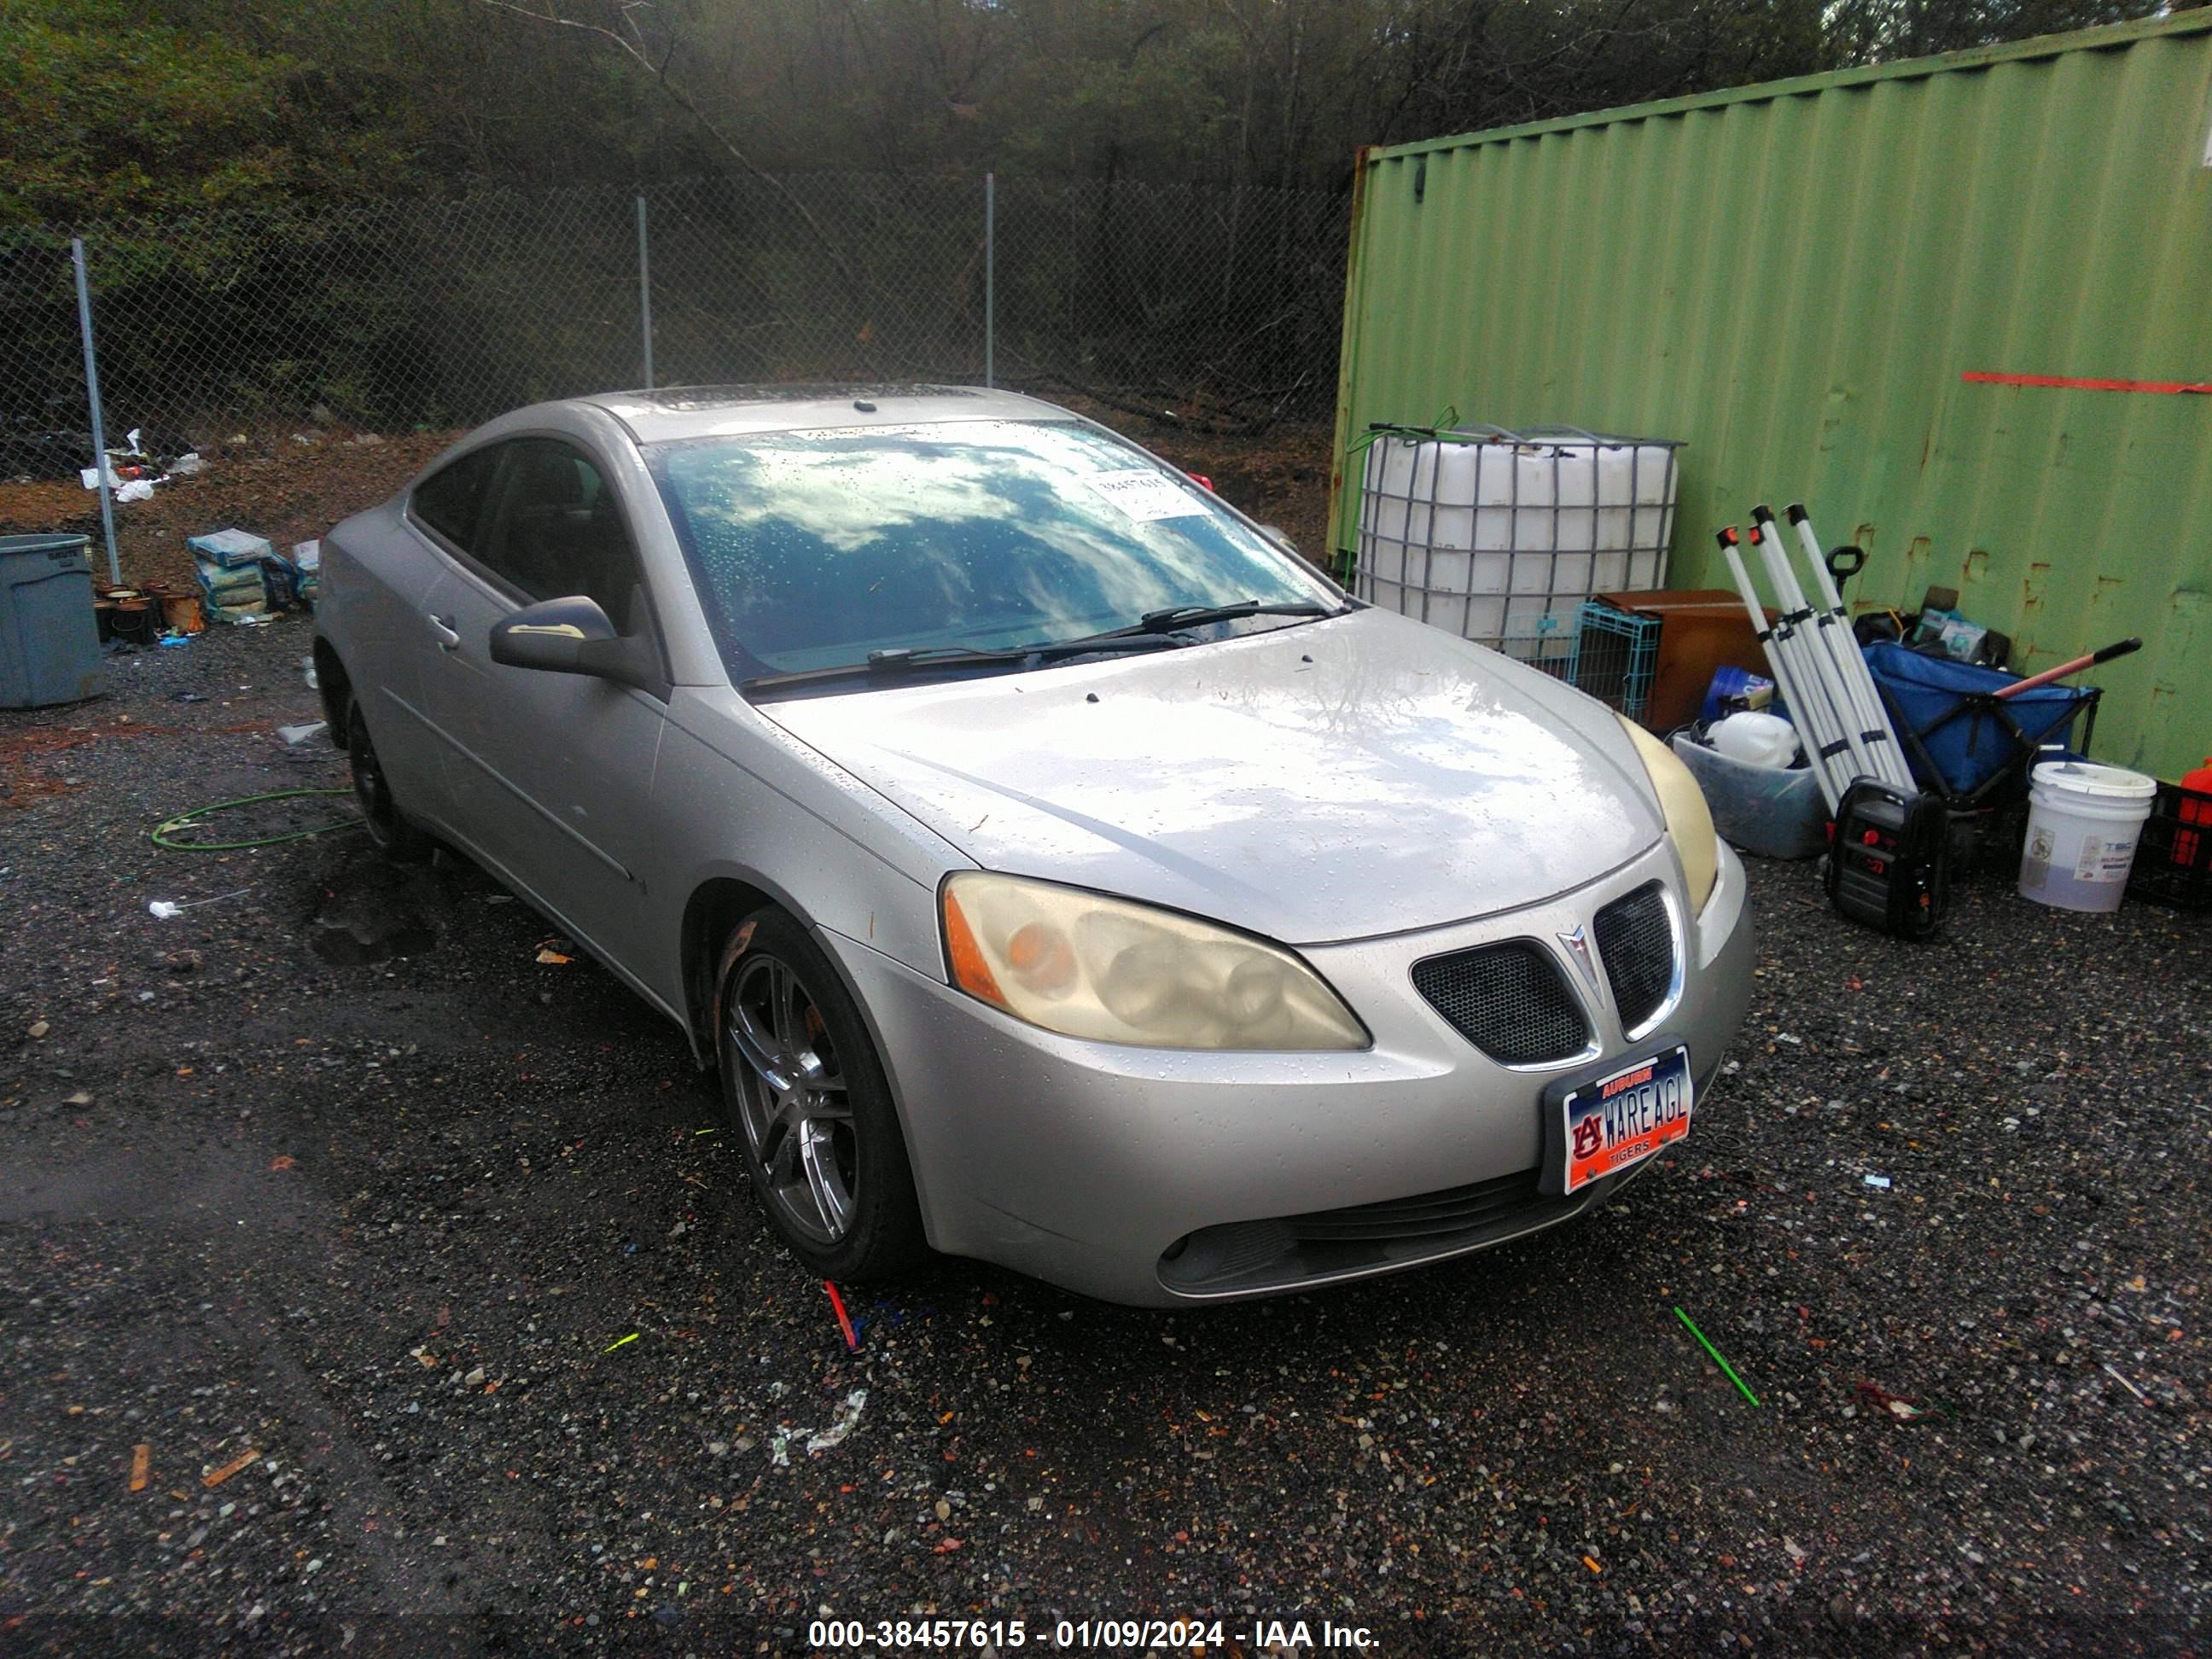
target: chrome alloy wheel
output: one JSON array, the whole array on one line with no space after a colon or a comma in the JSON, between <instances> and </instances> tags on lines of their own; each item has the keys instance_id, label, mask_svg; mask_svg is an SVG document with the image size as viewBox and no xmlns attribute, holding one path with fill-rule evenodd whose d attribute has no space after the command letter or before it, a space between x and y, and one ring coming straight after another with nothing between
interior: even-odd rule
<instances>
[{"instance_id":1,"label":"chrome alloy wheel","mask_svg":"<svg viewBox=\"0 0 2212 1659\"><path fill-rule=\"evenodd\" d=\"M795 1232L820 1245L836 1245L854 1223L858 1151L842 1065L815 999L793 968L775 956L761 953L740 962L725 1003L725 1036L745 1066L737 1080L740 1121L756 1160L769 1179L765 1198Z\"/></svg>"}]
</instances>

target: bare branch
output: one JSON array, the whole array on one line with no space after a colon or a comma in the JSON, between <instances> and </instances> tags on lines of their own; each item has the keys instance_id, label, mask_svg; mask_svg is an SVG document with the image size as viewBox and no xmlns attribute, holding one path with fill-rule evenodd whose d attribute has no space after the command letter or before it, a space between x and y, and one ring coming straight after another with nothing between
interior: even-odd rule
<instances>
[{"instance_id":1,"label":"bare branch","mask_svg":"<svg viewBox=\"0 0 2212 1659\"><path fill-rule=\"evenodd\" d=\"M598 35L628 51L627 44L615 32L602 26L539 10L507 0L478 0L481 3L492 9L507 12L539 23L570 28Z\"/></svg>"},{"instance_id":2,"label":"bare branch","mask_svg":"<svg viewBox=\"0 0 2212 1659\"><path fill-rule=\"evenodd\" d=\"M871 287L856 274L812 212L783 179L762 169L701 107L696 100L673 79L668 70L675 54L672 40L657 64L647 48L643 31L634 13L650 9L650 0L626 0L619 13L629 33L510 0L477 0L485 8L523 18L542 25L574 29L606 40L653 77L668 98L682 110L745 173L772 189L807 227L847 284L857 292Z\"/></svg>"}]
</instances>

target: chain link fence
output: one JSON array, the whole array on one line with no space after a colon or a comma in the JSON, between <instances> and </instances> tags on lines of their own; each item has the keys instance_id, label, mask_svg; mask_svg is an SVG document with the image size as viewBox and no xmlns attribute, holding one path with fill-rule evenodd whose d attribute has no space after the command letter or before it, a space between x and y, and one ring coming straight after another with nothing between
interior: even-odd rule
<instances>
[{"instance_id":1,"label":"chain link fence","mask_svg":"<svg viewBox=\"0 0 2212 1659\"><path fill-rule=\"evenodd\" d=\"M596 189L317 208L301 206L84 228L106 426L112 444L141 427L149 449L179 448L239 425L324 418L379 429L465 425L526 402L645 382L665 385L827 380L982 381L989 353L997 382L1241 428L1326 417L1334 404L1346 234L1347 199L1330 193L998 180L988 226L985 179L824 174L679 180L643 192ZM89 421L68 234L49 227L0 228L0 476L63 477L89 463Z\"/></svg>"}]
</instances>

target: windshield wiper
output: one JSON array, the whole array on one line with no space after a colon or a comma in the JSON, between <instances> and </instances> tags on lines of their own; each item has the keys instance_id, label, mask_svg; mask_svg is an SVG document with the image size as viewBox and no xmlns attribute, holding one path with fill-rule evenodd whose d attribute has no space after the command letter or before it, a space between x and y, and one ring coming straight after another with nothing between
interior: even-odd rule
<instances>
[{"instance_id":1,"label":"windshield wiper","mask_svg":"<svg viewBox=\"0 0 2212 1659\"><path fill-rule=\"evenodd\" d=\"M1310 601L1267 603L1249 599L1226 605L1182 605L1145 613L1133 627L1118 630L1103 638L1142 634L1158 634L1251 616L1322 617L1340 614L1340 609Z\"/></svg>"},{"instance_id":2,"label":"windshield wiper","mask_svg":"<svg viewBox=\"0 0 2212 1659\"><path fill-rule=\"evenodd\" d=\"M863 662L755 677L742 683L744 690L773 688L858 677L889 677L909 671L970 666L1022 666L1094 653L1170 649L1189 642L1168 635L1131 634L1122 630L1113 635L1012 647L947 647L871 650Z\"/></svg>"},{"instance_id":3,"label":"windshield wiper","mask_svg":"<svg viewBox=\"0 0 2212 1659\"><path fill-rule=\"evenodd\" d=\"M1072 651L1110 648L1113 641L1147 639L1176 640L1182 629L1254 616L1318 617L1342 615L1356 607L1351 605L1332 606L1310 601L1265 603L1254 599L1226 605L1187 604L1144 613L1137 623L1058 643L1060 649Z\"/></svg>"},{"instance_id":4,"label":"windshield wiper","mask_svg":"<svg viewBox=\"0 0 2212 1659\"><path fill-rule=\"evenodd\" d=\"M1100 652L1170 647L1182 642L1168 637L1116 634L1010 647L962 647L894 648L870 651L865 665L872 671L895 671L911 666L957 665L999 662L1046 661Z\"/></svg>"}]
</instances>

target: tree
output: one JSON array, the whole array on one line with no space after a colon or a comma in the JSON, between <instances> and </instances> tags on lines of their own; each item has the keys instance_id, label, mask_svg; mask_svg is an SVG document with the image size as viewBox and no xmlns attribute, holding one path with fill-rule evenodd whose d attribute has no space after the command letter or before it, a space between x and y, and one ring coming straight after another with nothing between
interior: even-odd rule
<instances>
[{"instance_id":1,"label":"tree","mask_svg":"<svg viewBox=\"0 0 2212 1659\"><path fill-rule=\"evenodd\" d=\"M407 172L404 160L374 125L310 118L318 103L311 66L279 52L262 51L222 34L174 26L119 0L46 0L46 3L0 5L0 130L9 134L9 165L0 175L0 221L75 223L101 216L143 216L285 198L387 189Z\"/></svg>"}]
</instances>

